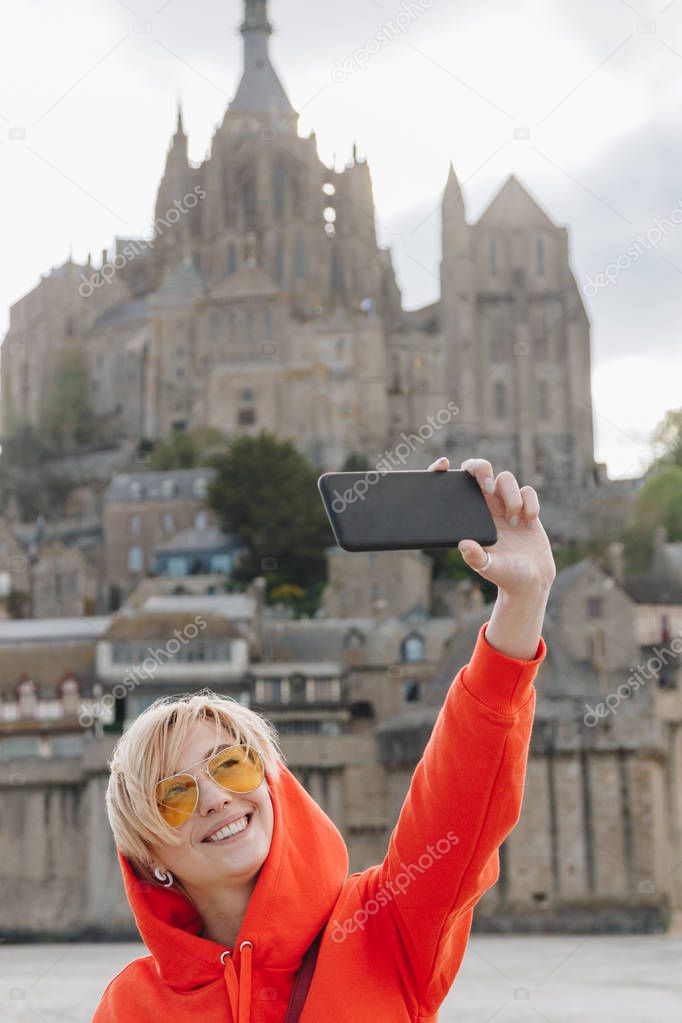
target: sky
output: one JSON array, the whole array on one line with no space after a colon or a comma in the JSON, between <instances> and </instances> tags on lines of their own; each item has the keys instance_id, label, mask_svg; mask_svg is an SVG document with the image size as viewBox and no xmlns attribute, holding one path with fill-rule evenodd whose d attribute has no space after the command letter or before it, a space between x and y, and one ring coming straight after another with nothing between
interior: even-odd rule
<instances>
[{"instance_id":1,"label":"sky","mask_svg":"<svg viewBox=\"0 0 682 1023\"><path fill-rule=\"evenodd\" d=\"M318 0L270 0L273 61L300 116L301 135L316 131L320 156L329 165L344 166L356 141L371 167L380 242L391 247L405 308L414 309L439 298L440 203L451 160L462 184L469 222L477 220L511 172L516 174L553 221L569 229L571 260L592 324L593 391L596 453L612 477L640 475L652 457L651 432L666 410L682 406L682 131L682 0L603 0L598 6L585 0L515 0L514 4L484 0ZM4 11L0 51L0 337L7 330L10 306L71 253L80 262L110 246L116 235L142 234L150 225L156 192L181 99L192 160L203 161L241 74L241 0L23 0Z\"/></svg>"}]
</instances>

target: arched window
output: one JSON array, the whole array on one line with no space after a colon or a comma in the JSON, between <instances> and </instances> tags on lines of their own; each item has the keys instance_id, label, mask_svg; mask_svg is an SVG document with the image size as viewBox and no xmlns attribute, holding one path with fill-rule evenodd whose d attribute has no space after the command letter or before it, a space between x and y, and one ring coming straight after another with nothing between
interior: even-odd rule
<instances>
[{"instance_id":1,"label":"arched window","mask_svg":"<svg viewBox=\"0 0 682 1023\"><path fill-rule=\"evenodd\" d=\"M412 633L403 640L402 647L402 657L403 661L413 663L425 660L425 642L423 636L417 633Z\"/></svg>"},{"instance_id":2,"label":"arched window","mask_svg":"<svg viewBox=\"0 0 682 1023\"><path fill-rule=\"evenodd\" d=\"M536 267L538 276L543 277L545 274L545 238L540 234L536 239Z\"/></svg>"},{"instance_id":3,"label":"arched window","mask_svg":"<svg viewBox=\"0 0 682 1023\"><path fill-rule=\"evenodd\" d=\"M496 382L494 391L495 415L497 419L502 419L506 418L507 412L507 392L505 384L501 382Z\"/></svg>"},{"instance_id":4,"label":"arched window","mask_svg":"<svg viewBox=\"0 0 682 1023\"><path fill-rule=\"evenodd\" d=\"M497 276L499 269L499 260L498 243L497 238L491 236L489 244L490 270L492 276Z\"/></svg>"},{"instance_id":5,"label":"arched window","mask_svg":"<svg viewBox=\"0 0 682 1023\"><path fill-rule=\"evenodd\" d=\"M256 192L254 179L250 178L242 185L242 204L245 217L247 223L251 223L255 215L256 209Z\"/></svg>"},{"instance_id":6,"label":"arched window","mask_svg":"<svg viewBox=\"0 0 682 1023\"><path fill-rule=\"evenodd\" d=\"M273 182L273 203L274 211L278 213L283 211L285 204L287 173L285 168L281 163L277 163L274 169Z\"/></svg>"},{"instance_id":7,"label":"arched window","mask_svg":"<svg viewBox=\"0 0 682 1023\"><path fill-rule=\"evenodd\" d=\"M226 270L228 275L236 272L238 265L237 252L236 245L231 242L228 247L226 262Z\"/></svg>"},{"instance_id":8,"label":"arched window","mask_svg":"<svg viewBox=\"0 0 682 1023\"><path fill-rule=\"evenodd\" d=\"M343 292L344 286L343 268L340 255L338 248L334 247L332 254L331 279L331 284L332 292L340 294Z\"/></svg>"},{"instance_id":9,"label":"arched window","mask_svg":"<svg viewBox=\"0 0 682 1023\"><path fill-rule=\"evenodd\" d=\"M284 279L285 262L284 261L284 251L281 242L277 242L275 252L275 278L278 283L282 283Z\"/></svg>"},{"instance_id":10,"label":"arched window","mask_svg":"<svg viewBox=\"0 0 682 1023\"><path fill-rule=\"evenodd\" d=\"M344 648L349 649L357 649L365 646L366 639L363 633L353 626L344 636L343 643Z\"/></svg>"},{"instance_id":11,"label":"arched window","mask_svg":"<svg viewBox=\"0 0 682 1023\"><path fill-rule=\"evenodd\" d=\"M219 310L215 309L211 312L210 322L211 338L213 344L217 346L220 335L220 315Z\"/></svg>"},{"instance_id":12,"label":"arched window","mask_svg":"<svg viewBox=\"0 0 682 1023\"><path fill-rule=\"evenodd\" d=\"M295 246L295 276L299 279L305 279L307 276L307 265L305 249L304 245L301 239L297 239Z\"/></svg>"}]
</instances>

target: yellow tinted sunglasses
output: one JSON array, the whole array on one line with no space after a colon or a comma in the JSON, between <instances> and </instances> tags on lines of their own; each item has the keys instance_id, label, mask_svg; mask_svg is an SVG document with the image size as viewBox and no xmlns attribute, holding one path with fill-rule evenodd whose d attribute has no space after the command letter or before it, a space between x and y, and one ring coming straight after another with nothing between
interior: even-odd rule
<instances>
[{"instance_id":1,"label":"yellow tinted sunglasses","mask_svg":"<svg viewBox=\"0 0 682 1023\"><path fill-rule=\"evenodd\" d=\"M227 791L235 793L245 793L255 790L262 782L264 775L264 767L261 757L255 750L244 745L238 745L225 748L198 764L214 782ZM193 774L186 771L162 779L156 784L155 792L158 809L165 822L172 828L179 827L192 816L198 804L199 796L198 782Z\"/></svg>"}]
</instances>

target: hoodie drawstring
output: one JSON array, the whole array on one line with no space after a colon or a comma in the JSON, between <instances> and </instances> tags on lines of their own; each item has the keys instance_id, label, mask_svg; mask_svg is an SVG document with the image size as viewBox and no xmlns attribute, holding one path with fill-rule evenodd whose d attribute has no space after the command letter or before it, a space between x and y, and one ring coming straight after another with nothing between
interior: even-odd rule
<instances>
[{"instance_id":1,"label":"hoodie drawstring","mask_svg":"<svg viewBox=\"0 0 682 1023\"><path fill-rule=\"evenodd\" d=\"M240 972L238 977L229 949L221 954L221 960L225 967L225 979L228 991L234 1023L250 1023L250 1017L252 986L252 964L253 942L244 939L239 946L240 958Z\"/></svg>"}]
</instances>

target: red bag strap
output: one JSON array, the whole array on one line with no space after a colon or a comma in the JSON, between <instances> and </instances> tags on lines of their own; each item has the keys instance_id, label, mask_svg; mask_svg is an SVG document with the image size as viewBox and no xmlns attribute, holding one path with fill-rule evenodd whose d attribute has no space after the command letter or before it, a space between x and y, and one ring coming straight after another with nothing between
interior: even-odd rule
<instances>
[{"instance_id":1,"label":"red bag strap","mask_svg":"<svg viewBox=\"0 0 682 1023\"><path fill-rule=\"evenodd\" d=\"M298 1023L301 1015L313 976L322 935L322 930L314 940L306 952L299 968L296 973L285 1019L285 1023Z\"/></svg>"}]
</instances>

